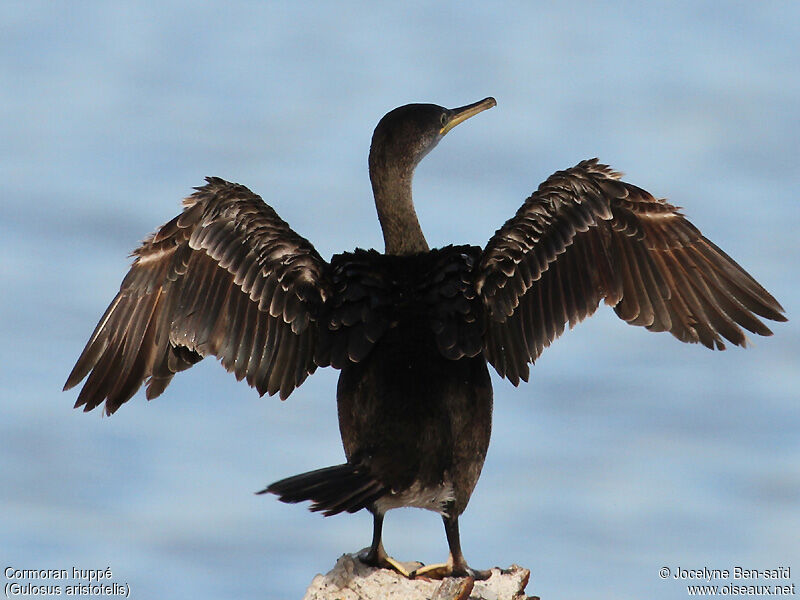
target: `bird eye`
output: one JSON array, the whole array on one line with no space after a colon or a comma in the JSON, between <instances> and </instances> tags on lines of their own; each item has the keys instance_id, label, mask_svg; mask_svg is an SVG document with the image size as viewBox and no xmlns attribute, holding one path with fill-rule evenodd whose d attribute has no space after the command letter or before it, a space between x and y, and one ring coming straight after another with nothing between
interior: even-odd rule
<instances>
[{"instance_id":1,"label":"bird eye","mask_svg":"<svg viewBox=\"0 0 800 600\"><path fill-rule=\"evenodd\" d=\"M448 117L447 113L442 113L440 118L440 122L443 127L447 124L448 118Z\"/></svg>"}]
</instances>

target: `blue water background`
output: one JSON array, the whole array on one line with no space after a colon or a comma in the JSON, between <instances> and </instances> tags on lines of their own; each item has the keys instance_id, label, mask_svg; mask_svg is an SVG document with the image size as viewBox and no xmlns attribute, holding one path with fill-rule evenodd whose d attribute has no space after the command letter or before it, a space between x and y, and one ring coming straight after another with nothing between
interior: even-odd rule
<instances>
[{"instance_id":1,"label":"blue water background","mask_svg":"<svg viewBox=\"0 0 800 600\"><path fill-rule=\"evenodd\" d=\"M141 393L110 419L72 410L77 392L60 392L67 374L127 269L129 253L146 234L178 212L180 199L210 174L241 182L254 189L325 256L354 246L383 248L367 176L366 155L373 126L386 111L405 102L428 101L455 107L493 94L499 105L452 132L418 168L414 195L430 245L484 243L548 174L595 155L627 174L627 179L684 207L693 221L779 298L793 321L775 326L773 338L752 338L752 348L716 353L621 323L607 307L558 341L540 357L529 384L516 389L496 377L494 434L484 473L461 524L464 552L475 567L521 563L534 573L528 590L545 598L682 598L683 583L658 579L658 568L791 567L800 572L800 66L800 4L795 2L429 3L93 2L0 2L0 378L0 562L4 568L111 568L116 582L128 582L135 598L299 598L315 573L328 570L340 554L369 544L369 515L327 518L252 493L277 478L342 461L334 403L335 372L321 370L286 402L260 397L210 359L176 378L163 396L148 404ZM384 543L398 559L434 562L447 556L442 525L434 514L405 509L388 515Z\"/></svg>"}]
</instances>

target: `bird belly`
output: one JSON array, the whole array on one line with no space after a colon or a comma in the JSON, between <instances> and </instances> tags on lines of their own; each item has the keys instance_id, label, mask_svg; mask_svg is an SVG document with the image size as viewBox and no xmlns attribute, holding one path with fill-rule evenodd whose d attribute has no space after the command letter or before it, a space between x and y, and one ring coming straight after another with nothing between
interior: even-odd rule
<instances>
[{"instance_id":1,"label":"bird belly","mask_svg":"<svg viewBox=\"0 0 800 600\"><path fill-rule=\"evenodd\" d=\"M415 507L430 510L443 515L448 515L447 507L455 500L455 493L453 483L446 480L437 485L425 487L417 481L407 489L398 493L392 492L375 502L375 506L378 512L382 514L391 509L403 507Z\"/></svg>"}]
</instances>

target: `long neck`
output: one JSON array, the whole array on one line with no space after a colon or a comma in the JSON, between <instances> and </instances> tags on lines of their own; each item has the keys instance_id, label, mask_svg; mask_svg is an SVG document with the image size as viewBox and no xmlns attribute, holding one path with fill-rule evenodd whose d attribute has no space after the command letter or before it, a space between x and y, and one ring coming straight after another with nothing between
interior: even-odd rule
<instances>
[{"instance_id":1,"label":"long neck","mask_svg":"<svg viewBox=\"0 0 800 600\"><path fill-rule=\"evenodd\" d=\"M386 254L405 255L428 251L429 248L419 223L413 202L411 188L413 169L396 169L385 164L379 165L370 160L370 174L377 211L384 237Z\"/></svg>"}]
</instances>

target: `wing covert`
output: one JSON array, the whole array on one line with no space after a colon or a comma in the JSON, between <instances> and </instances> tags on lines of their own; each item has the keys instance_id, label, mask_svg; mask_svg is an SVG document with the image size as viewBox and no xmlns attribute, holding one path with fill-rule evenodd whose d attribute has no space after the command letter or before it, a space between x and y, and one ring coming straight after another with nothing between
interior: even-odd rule
<instances>
[{"instance_id":1,"label":"wing covert","mask_svg":"<svg viewBox=\"0 0 800 600\"><path fill-rule=\"evenodd\" d=\"M387 331L399 326L424 340L425 332L429 331L443 356L452 360L476 356L483 348L483 307L474 290L473 279L474 268L480 255L480 248L469 246L447 246L423 253L407 256L384 255L374 250L361 250L334 255L331 260L331 279L334 295L324 308L316 357L316 364L343 368L346 364L361 362Z\"/></svg>"}]
</instances>

